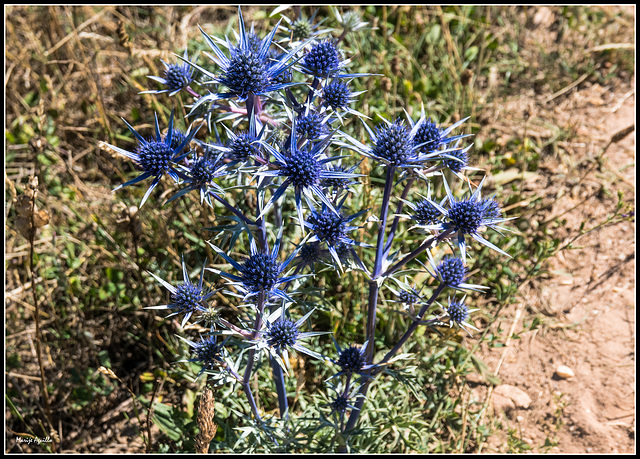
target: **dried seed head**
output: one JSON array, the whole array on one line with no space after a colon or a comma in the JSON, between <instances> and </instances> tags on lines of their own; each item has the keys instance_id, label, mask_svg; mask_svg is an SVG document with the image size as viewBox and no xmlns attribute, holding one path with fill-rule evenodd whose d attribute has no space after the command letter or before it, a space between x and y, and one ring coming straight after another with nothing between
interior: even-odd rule
<instances>
[{"instance_id":1,"label":"dried seed head","mask_svg":"<svg viewBox=\"0 0 640 459\"><path fill-rule=\"evenodd\" d=\"M215 400L213 395L213 391L208 387L206 387L203 392L198 409L197 424L200 432L195 439L195 448L197 453L204 454L208 453L210 443L216 435L217 427L213 420L215 414L214 409Z\"/></svg>"}]
</instances>

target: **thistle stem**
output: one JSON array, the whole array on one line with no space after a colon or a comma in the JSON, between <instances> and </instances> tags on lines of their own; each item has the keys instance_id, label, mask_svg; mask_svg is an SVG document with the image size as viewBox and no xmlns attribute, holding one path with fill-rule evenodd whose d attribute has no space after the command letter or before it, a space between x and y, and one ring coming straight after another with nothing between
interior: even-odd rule
<instances>
[{"instance_id":1,"label":"thistle stem","mask_svg":"<svg viewBox=\"0 0 640 459\"><path fill-rule=\"evenodd\" d=\"M440 283L428 301L424 304L408 329L403 335L395 346L385 356L382 361L380 361L378 365L382 365L390 360L398 351L421 323L422 318L424 315L432 305L435 300L442 292L446 286L446 284Z\"/></svg>"},{"instance_id":2,"label":"thistle stem","mask_svg":"<svg viewBox=\"0 0 640 459\"><path fill-rule=\"evenodd\" d=\"M389 251L395 235L399 222L400 218L397 214L398 214L402 211L404 204L403 200L407 197L409 191L415 180L415 176L408 179L398 204L395 216L384 249L384 253L386 257Z\"/></svg>"},{"instance_id":3,"label":"thistle stem","mask_svg":"<svg viewBox=\"0 0 640 459\"><path fill-rule=\"evenodd\" d=\"M372 279L369 283L369 298L366 329L366 339L369 343L367 350L366 360L370 363L373 358L374 352L374 339L377 307L378 293L380 285L378 279L382 270L383 260L384 239L390 198L395 172L395 166L389 166L387 171L378 232L376 250L376 255Z\"/></svg>"},{"instance_id":4,"label":"thistle stem","mask_svg":"<svg viewBox=\"0 0 640 459\"><path fill-rule=\"evenodd\" d=\"M414 259L431 246L435 242L441 241L450 235L454 230L447 230L437 236L432 237L428 239L424 242L417 248L407 255L397 263L388 269L382 276L387 277L391 275L404 266L405 264Z\"/></svg>"}]
</instances>

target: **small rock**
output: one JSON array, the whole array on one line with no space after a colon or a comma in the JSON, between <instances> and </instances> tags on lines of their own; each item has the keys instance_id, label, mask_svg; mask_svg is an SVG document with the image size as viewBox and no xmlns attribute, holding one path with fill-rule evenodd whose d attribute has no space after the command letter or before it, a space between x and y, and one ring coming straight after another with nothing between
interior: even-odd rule
<instances>
[{"instance_id":1,"label":"small rock","mask_svg":"<svg viewBox=\"0 0 640 459\"><path fill-rule=\"evenodd\" d=\"M494 392L505 397L509 398L514 404L516 408L528 409L532 403L532 399L526 392L519 388L514 386L503 384L495 388Z\"/></svg>"},{"instance_id":2,"label":"small rock","mask_svg":"<svg viewBox=\"0 0 640 459\"><path fill-rule=\"evenodd\" d=\"M494 392L492 401L493 405L494 412L497 414L501 412L508 414L512 412L516 408L514 402L509 398L500 394Z\"/></svg>"},{"instance_id":3,"label":"small rock","mask_svg":"<svg viewBox=\"0 0 640 459\"><path fill-rule=\"evenodd\" d=\"M570 380L574 378L575 374L572 369L564 365L560 365L556 370L556 375L560 378Z\"/></svg>"},{"instance_id":4,"label":"small rock","mask_svg":"<svg viewBox=\"0 0 640 459\"><path fill-rule=\"evenodd\" d=\"M516 421L520 423L524 421L524 417L522 416L517 416L516 419Z\"/></svg>"}]
</instances>

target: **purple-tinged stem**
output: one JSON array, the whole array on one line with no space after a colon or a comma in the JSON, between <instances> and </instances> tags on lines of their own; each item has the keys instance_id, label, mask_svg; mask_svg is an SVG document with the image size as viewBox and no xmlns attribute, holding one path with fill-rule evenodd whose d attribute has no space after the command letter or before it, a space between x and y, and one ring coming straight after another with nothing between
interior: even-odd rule
<instances>
[{"instance_id":1,"label":"purple-tinged stem","mask_svg":"<svg viewBox=\"0 0 640 459\"><path fill-rule=\"evenodd\" d=\"M374 339L376 319L376 313L379 287L378 278L382 270L383 260L384 239L386 227L386 222L388 214L389 202L395 174L395 166L389 166L387 171L380 218L377 239L375 264L372 279L369 283L369 298L366 329L366 339L369 343L367 350L366 361L370 363L374 354Z\"/></svg>"}]
</instances>

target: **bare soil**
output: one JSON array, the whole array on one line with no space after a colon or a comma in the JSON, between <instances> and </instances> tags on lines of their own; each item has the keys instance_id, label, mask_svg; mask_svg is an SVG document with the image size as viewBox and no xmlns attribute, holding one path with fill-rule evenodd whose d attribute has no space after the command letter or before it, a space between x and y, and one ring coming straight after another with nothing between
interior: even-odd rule
<instances>
[{"instance_id":1,"label":"bare soil","mask_svg":"<svg viewBox=\"0 0 640 459\"><path fill-rule=\"evenodd\" d=\"M635 449L635 324L635 222L625 221L599 228L577 239L572 250L564 250L550 260L549 275L528 283L520 290L518 302L502 312L501 328L519 337L508 341L506 348L483 346L478 355L500 377L501 383L519 388L532 399L529 408L521 407L495 393L500 390L482 384L476 374L469 377L474 394L480 401L492 397L495 409L492 421L500 428L481 452L514 452L515 438L526 451L558 453L633 453ZM554 235L567 241L579 232L582 222L588 230L614 212L618 191L623 191L627 199L635 194L635 130L620 140L615 134L635 124L635 84L634 80L605 87L595 84L580 85L558 103L544 103L550 94L540 94L527 103L520 97L495 107L496 114L510 112L504 119L517 120L526 109L531 117L576 133L570 142L560 142L561 149L543 160L540 173L533 174L522 184L524 192L543 197L551 206L545 221L559 217L561 222ZM556 372L561 365L569 367L576 376L565 380ZM529 327L536 317L542 324L532 331ZM506 127L522 130L522 124ZM595 160L606 147L600 161Z\"/></svg>"}]
</instances>

